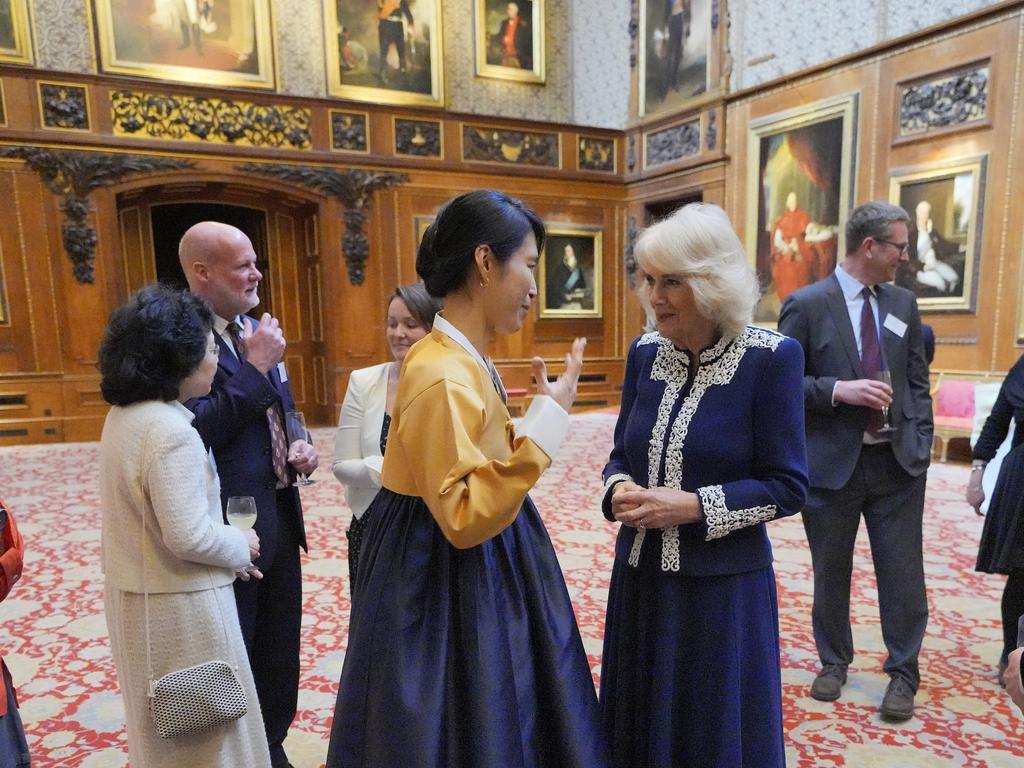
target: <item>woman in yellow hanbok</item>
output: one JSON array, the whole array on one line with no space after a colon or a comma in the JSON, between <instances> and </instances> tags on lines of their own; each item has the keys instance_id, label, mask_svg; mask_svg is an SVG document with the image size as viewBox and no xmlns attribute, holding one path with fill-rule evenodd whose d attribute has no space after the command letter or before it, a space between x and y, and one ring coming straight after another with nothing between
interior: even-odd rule
<instances>
[{"instance_id":1,"label":"woman in yellow hanbok","mask_svg":"<svg viewBox=\"0 0 1024 768\"><path fill-rule=\"evenodd\" d=\"M485 352L494 335L518 332L537 294L534 274L545 234L541 220L525 205L498 192L480 190L461 195L445 205L426 232L417 257L417 271L431 294L446 301L429 335L415 344L404 360L381 477L383 488L371 505L354 593L349 642L338 694L327 764L330 768L404 765L437 768L598 768L607 765L592 678L563 577L546 530L527 493L550 464L564 436L582 362L584 339L575 340L563 375L549 384L543 360L533 360L539 392L518 427L510 419L500 378Z\"/></svg>"}]
</instances>

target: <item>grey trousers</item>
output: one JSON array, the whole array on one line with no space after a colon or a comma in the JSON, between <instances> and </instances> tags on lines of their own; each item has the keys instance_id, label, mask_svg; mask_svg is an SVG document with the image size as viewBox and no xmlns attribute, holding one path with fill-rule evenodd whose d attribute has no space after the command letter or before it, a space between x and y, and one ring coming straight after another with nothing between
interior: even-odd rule
<instances>
[{"instance_id":1,"label":"grey trousers","mask_svg":"<svg viewBox=\"0 0 1024 768\"><path fill-rule=\"evenodd\" d=\"M812 488L802 517L811 553L814 575L813 632L821 663L848 666L855 656L849 614L854 545L862 515L867 527L878 588L878 597L882 634L889 655L883 669L891 676L902 676L916 690L920 682L918 658L929 616L923 568L922 527L926 474L916 477L908 475L897 462L888 443L864 446L851 479L839 490Z\"/></svg>"}]
</instances>

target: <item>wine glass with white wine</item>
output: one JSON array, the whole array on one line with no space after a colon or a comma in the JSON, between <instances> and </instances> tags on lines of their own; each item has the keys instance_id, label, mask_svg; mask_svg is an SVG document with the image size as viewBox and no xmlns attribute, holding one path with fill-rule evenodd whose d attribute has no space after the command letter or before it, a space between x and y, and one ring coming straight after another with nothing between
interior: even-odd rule
<instances>
[{"instance_id":1,"label":"wine glass with white wine","mask_svg":"<svg viewBox=\"0 0 1024 768\"><path fill-rule=\"evenodd\" d=\"M228 498L226 512L226 517L229 524L243 532L253 527L257 518L257 509L254 498L250 496L233 496ZM250 573L255 566L251 563L244 569Z\"/></svg>"},{"instance_id":2,"label":"wine glass with white wine","mask_svg":"<svg viewBox=\"0 0 1024 768\"><path fill-rule=\"evenodd\" d=\"M312 444L311 434L307 430L303 413L298 411L288 411L285 415L286 432L288 440L289 447L297 440L303 440ZM303 486L313 484L315 481L308 478L305 474L297 473L297 478L296 485Z\"/></svg>"}]
</instances>

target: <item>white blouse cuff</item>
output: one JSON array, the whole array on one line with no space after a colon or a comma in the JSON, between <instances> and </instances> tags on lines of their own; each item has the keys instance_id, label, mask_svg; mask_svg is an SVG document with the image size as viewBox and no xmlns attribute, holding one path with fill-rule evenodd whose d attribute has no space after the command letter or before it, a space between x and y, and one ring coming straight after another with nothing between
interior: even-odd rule
<instances>
[{"instance_id":1,"label":"white blouse cuff","mask_svg":"<svg viewBox=\"0 0 1024 768\"><path fill-rule=\"evenodd\" d=\"M383 462L383 456L369 456L364 459L364 463L368 470L371 480L379 486L381 483L381 473Z\"/></svg>"},{"instance_id":2,"label":"white blouse cuff","mask_svg":"<svg viewBox=\"0 0 1024 768\"><path fill-rule=\"evenodd\" d=\"M537 444L551 460L555 458L568 430L569 414L549 396L537 395L533 399L526 413L516 429L516 437L527 437Z\"/></svg>"}]
</instances>

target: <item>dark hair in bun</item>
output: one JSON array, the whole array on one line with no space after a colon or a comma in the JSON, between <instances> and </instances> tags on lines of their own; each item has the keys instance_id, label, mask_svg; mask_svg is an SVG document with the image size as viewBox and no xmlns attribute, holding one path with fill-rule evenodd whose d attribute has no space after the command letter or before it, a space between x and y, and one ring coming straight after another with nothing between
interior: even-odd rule
<instances>
[{"instance_id":1,"label":"dark hair in bun","mask_svg":"<svg viewBox=\"0 0 1024 768\"><path fill-rule=\"evenodd\" d=\"M506 261L532 231L539 249L543 248L545 233L543 222L535 212L519 200L494 190L475 190L455 197L440 208L435 220L426 230L417 252L416 269L431 296L441 298L462 287L475 260L475 250L480 245L488 245L500 263Z\"/></svg>"}]
</instances>

